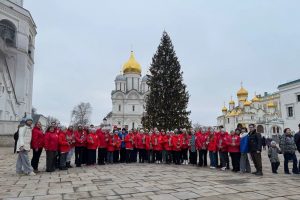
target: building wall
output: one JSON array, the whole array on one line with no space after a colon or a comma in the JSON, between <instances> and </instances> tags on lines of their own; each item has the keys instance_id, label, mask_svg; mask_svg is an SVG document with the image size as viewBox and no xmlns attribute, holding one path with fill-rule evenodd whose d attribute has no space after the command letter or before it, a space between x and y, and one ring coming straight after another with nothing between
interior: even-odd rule
<instances>
[{"instance_id":1,"label":"building wall","mask_svg":"<svg viewBox=\"0 0 300 200\"><path fill-rule=\"evenodd\" d=\"M282 116L282 117L285 123L284 124L284 128L290 128L294 131L298 131L298 125L300 122L300 103L298 100L298 95L300 95L300 81L294 84L290 84L283 87L279 87L280 97ZM292 107L293 109L293 116L291 117L288 116L288 107Z\"/></svg>"}]
</instances>

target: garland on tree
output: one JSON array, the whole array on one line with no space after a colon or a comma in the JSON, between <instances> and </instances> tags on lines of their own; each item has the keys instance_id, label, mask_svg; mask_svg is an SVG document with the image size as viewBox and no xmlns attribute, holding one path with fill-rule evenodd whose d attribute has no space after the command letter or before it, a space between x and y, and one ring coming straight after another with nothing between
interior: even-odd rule
<instances>
[{"instance_id":1,"label":"garland on tree","mask_svg":"<svg viewBox=\"0 0 300 200\"><path fill-rule=\"evenodd\" d=\"M151 74L148 79L147 84L149 85L150 91L146 99L146 114L142 119L142 123L145 128L151 128L156 127L160 129L173 129L183 127L187 128L191 126L191 123L188 117L191 112L187 110L189 98L189 94L186 90L186 86L183 82L181 67L173 47L172 42L168 34L164 30L160 43L156 52L152 59L152 63L149 70Z\"/></svg>"}]
</instances>

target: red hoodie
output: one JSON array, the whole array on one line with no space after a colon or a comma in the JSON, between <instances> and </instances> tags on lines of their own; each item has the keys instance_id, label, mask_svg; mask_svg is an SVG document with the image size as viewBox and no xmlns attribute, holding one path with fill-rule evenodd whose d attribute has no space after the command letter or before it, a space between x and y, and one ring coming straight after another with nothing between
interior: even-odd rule
<instances>
[{"instance_id":1,"label":"red hoodie","mask_svg":"<svg viewBox=\"0 0 300 200\"><path fill-rule=\"evenodd\" d=\"M136 147L139 149L145 149L146 141L146 136L143 134L140 133L136 135Z\"/></svg>"},{"instance_id":2,"label":"red hoodie","mask_svg":"<svg viewBox=\"0 0 300 200\"><path fill-rule=\"evenodd\" d=\"M208 151L215 152L217 151L217 136L213 133L212 133L207 137L209 138L208 149L207 147Z\"/></svg>"},{"instance_id":3,"label":"red hoodie","mask_svg":"<svg viewBox=\"0 0 300 200\"><path fill-rule=\"evenodd\" d=\"M181 137L179 136L181 135L174 135L172 138L173 145L172 149L174 150L172 151L181 151L182 141Z\"/></svg>"},{"instance_id":4,"label":"red hoodie","mask_svg":"<svg viewBox=\"0 0 300 200\"><path fill-rule=\"evenodd\" d=\"M76 131L75 132L75 139L76 143L75 144L76 147L85 147L86 145L87 134L84 130L78 131L80 130Z\"/></svg>"},{"instance_id":5,"label":"red hoodie","mask_svg":"<svg viewBox=\"0 0 300 200\"><path fill-rule=\"evenodd\" d=\"M131 149L131 151L134 147L134 144L135 138L133 133L130 133L126 135L125 140L125 145L126 149Z\"/></svg>"},{"instance_id":6,"label":"red hoodie","mask_svg":"<svg viewBox=\"0 0 300 200\"><path fill-rule=\"evenodd\" d=\"M151 150L152 148L151 136L148 134L145 135L145 141L146 139L145 144L145 149L147 150Z\"/></svg>"},{"instance_id":7,"label":"red hoodie","mask_svg":"<svg viewBox=\"0 0 300 200\"><path fill-rule=\"evenodd\" d=\"M46 151L58 151L58 135L56 131L52 132L46 132L44 139L44 147Z\"/></svg>"},{"instance_id":8,"label":"red hoodie","mask_svg":"<svg viewBox=\"0 0 300 200\"><path fill-rule=\"evenodd\" d=\"M202 133L200 135L199 133L196 137L196 148L199 150L207 150L208 140L208 136L206 134Z\"/></svg>"},{"instance_id":9,"label":"red hoodie","mask_svg":"<svg viewBox=\"0 0 300 200\"><path fill-rule=\"evenodd\" d=\"M173 146L172 137L173 136L167 135L166 134L163 138L164 142L164 145L163 143L164 150L169 151L171 151Z\"/></svg>"},{"instance_id":10,"label":"red hoodie","mask_svg":"<svg viewBox=\"0 0 300 200\"><path fill-rule=\"evenodd\" d=\"M217 140L217 146L219 151L224 152L228 152L228 148L227 141L228 133L226 132L222 134L222 133L219 134Z\"/></svg>"},{"instance_id":11,"label":"red hoodie","mask_svg":"<svg viewBox=\"0 0 300 200\"><path fill-rule=\"evenodd\" d=\"M186 133L182 133L179 137L181 137L182 143L181 149L182 148L183 149L187 149L189 144L189 139L187 134Z\"/></svg>"},{"instance_id":12,"label":"red hoodie","mask_svg":"<svg viewBox=\"0 0 300 200\"><path fill-rule=\"evenodd\" d=\"M43 148L44 146L44 135L42 129L38 128L40 127L35 126L32 131L32 135L31 146L32 149L36 149Z\"/></svg>"},{"instance_id":13,"label":"red hoodie","mask_svg":"<svg viewBox=\"0 0 300 200\"><path fill-rule=\"evenodd\" d=\"M160 135L155 134L155 136L153 138L152 142L153 146L153 150L158 151L162 151L162 136Z\"/></svg>"},{"instance_id":14,"label":"red hoodie","mask_svg":"<svg viewBox=\"0 0 300 200\"><path fill-rule=\"evenodd\" d=\"M236 135L237 134L231 135L232 134L228 135L226 141L227 141L228 151L228 152L232 152L232 153L236 152L240 152L240 136Z\"/></svg>"},{"instance_id":15,"label":"red hoodie","mask_svg":"<svg viewBox=\"0 0 300 200\"><path fill-rule=\"evenodd\" d=\"M108 134L107 134L100 129L97 130L98 138L98 142L99 142L98 146L99 148L103 148L105 149L107 148L108 138Z\"/></svg>"},{"instance_id":16,"label":"red hoodie","mask_svg":"<svg viewBox=\"0 0 300 200\"><path fill-rule=\"evenodd\" d=\"M66 133L65 134L62 130L59 134L59 140L58 138L59 147L59 151L62 153L66 153L70 151L70 146L67 140Z\"/></svg>"},{"instance_id":17,"label":"red hoodie","mask_svg":"<svg viewBox=\"0 0 300 200\"><path fill-rule=\"evenodd\" d=\"M96 133L92 133L92 132L88 134L87 137L87 149L96 150L98 147L99 142L98 139L98 135Z\"/></svg>"},{"instance_id":18,"label":"red hoodie","mask_svg":"<svg viewBox=\"0 0 300 200\"><path fill-rule=\"evenodd\" d=\"M70 148L71 148L75 147L76 139L75 138L75 134L73 130L69 130L69 128L66 132L66 136L67 140L69 143L70 144Z\"/></svg>"}]
</instances>

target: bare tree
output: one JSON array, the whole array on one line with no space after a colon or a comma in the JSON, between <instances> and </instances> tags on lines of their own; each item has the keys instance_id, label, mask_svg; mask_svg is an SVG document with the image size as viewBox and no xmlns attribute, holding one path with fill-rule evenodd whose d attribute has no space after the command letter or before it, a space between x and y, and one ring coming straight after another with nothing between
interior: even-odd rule
<instances>
[{"instance_id":1,"label":"bare tree","mask_svg":"<svg viewBox=\"0 0 300 200\"><path fill-rule=\"evenodd\" d=\"M60 123L60 121L55 117L49 115L48 117L47 115L47 127L53 122Z\"/></svg>"},{"instance_id":2,"label":"bare tree","mask_svg":"<svg viewBox=\"0 0 300 200\"><path fill-rule=\"evenodd\" d=\"M198 130L202 127L204 127L199 123L194 123L193 126L194 130Z\"/></svg>"},{"instance_id":3,"label":"bare tree","mask_svg":"<svg viewBox=\"0 0 300 200\"><path fill-rule=\"evenodd\" d=\"M81 103L74 107L71 113L71 120L74 125L79 125L77 124L85 125L89 123L90 121L90 116L92 112L92 108L90 104L91 103L87 103L81 102Z\"/></svg>"}]
</instances>

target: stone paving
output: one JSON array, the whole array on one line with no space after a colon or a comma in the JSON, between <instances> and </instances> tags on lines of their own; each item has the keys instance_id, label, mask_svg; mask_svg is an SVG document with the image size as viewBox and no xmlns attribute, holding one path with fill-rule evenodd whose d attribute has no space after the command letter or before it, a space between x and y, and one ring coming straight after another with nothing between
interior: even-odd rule
<instances>
[{"instance_id":1,"label":"stone paving","mask_svg":"<svg viewBox=\"0 0 300 200\"><path fill-rule=\"evenodd\" d=\"M148 164L121 164L75 168L70 169L67 171L58 171L51 173L41 172L36 176L21 176L15 174L15 165L16 155L11 154L12 148L0 148L0 199L7 199L42 200L53 199L57 200L62 199L134 199L141 200L202 199L216 200L225 199L231 200L266 199L282 200L289 199L300 199L300 175L287 175L283 174L283 167L280 165L279 174L275 175L271 173L269 162L264 152L263 158L264 162L264 177L257 177L250 174L244 175L233 173L229 171L225 172L218 170L213 170L191 166L184 166ZM41 170L45 170L45 153L43 153L40 166Z\"/></svg>"}]
</instances>

